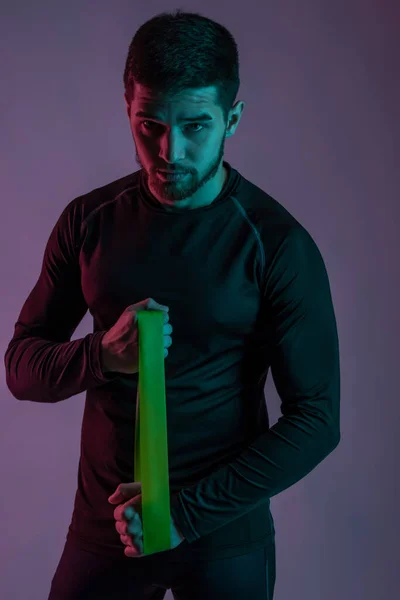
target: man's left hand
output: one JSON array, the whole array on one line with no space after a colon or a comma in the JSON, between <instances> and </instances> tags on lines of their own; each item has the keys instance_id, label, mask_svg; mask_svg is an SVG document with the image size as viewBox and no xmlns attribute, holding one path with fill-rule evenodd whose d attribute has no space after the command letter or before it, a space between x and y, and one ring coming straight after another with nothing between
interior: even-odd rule
<instances>
[{"instance_id":1,"label":"man's left hand","mask_svg":"<svg viewBox=\"0 0 400 600\"><path fill-rule=\"evenodd\" d=\"M114 517L116 521L115 527L120 536L122 542L126 547L123 553L129 557L143 557L143 540L142 507L141 482L133 482L119 485L116 490L107 500L112 504L118 504L114 511ZM171 549L175 548L183 542L185 538L178 529L171 515Z\"/></svg>"}]
</instances>

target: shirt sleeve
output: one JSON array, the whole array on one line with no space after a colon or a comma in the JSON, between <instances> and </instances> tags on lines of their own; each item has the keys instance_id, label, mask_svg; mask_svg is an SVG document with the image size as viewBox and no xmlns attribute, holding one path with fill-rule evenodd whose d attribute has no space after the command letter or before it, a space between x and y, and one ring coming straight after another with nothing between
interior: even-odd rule
<instances>
[{"instance_id":1,"label":"shirt sleeve","mask_svg":"<svg viewBox=\"0 0 400 600\"><path fill-rule=\"evenodd\" d=\"M81 288L79 257L81 222L78 202L72 201L65 208L52 230L45 249L40 275L24 304L15 325L14 333L5 354L6 383L13 396L18 399L52 403L60 401L105 383L114 378L115 374L103 375L100 362L100 344L105 332L97 332L87 335L81 339L70 341L72 335L88 310Z\"/></svg>"},{"instance_id":2,"label":"shirt sleeve","mask_svg":"<svg viewBox=\"0 0 400 600\"><path fill-rule=\"evenodd\" d=\"M185 488L171 497L171 515L189 543L233 521L297 482L309 473L336 448L340 440L340 376L338 335L328 276L322 257L314 241L307 231L301 227L292 229L279 246L271 260L268 258L262 307L266 343L270 349L266 372L270 366L276 389L281 401L281 416L275 425L260 435L233 460L219 468L189 488Z\"/></svg>"}]
</instances>

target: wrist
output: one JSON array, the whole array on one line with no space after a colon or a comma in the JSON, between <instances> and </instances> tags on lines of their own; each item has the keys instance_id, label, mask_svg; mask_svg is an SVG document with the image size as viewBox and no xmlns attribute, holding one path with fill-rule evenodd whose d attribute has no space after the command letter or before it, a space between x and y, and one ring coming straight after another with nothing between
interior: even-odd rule
<instances>
[{"instance_id":1,"label":"wrist","mask_svg":"<svg viewBox=\"0 0 400 600\"><path fill-rule=\"evenodd\" d=\"M111 355L107 346L105 342L104 343L104 339L105 335L101 340L100 347L100 361L101 369L103 373L104 374L108 372L113 372L114 370L111 363Z\"/></svg>"}]
</instances>

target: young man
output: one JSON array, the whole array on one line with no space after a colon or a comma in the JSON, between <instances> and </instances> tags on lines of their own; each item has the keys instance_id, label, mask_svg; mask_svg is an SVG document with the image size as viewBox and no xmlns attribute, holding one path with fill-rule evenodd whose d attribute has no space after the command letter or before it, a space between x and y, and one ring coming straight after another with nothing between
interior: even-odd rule
<instances>
[{"instance_id":1,"label":"young man","mask_svg":"<svg viewBox=\"0 0 400 600\"><path fill-rule=\"evenodd\" d=\"M244 101L233 103L238 86L236 45L226 29L198 14L179 13L155 18L140 28L131 45L124 74L126 107L140 170L76 198L65 207L47 242L41 275L22 308L5 358L9 390L20 400L55 403L84 392L86 397L75 505L65 547L52 582L49 599L163 598L168 588L178 600L239 598L272 600L275 581L275 533L269 499L299 481L335 449L340 440L339 413L340 380L337 329L327 273L320 253L310 234L279 202L245 178L224 159L225 140L234 134L243 113ZM138 374L121 366L137 345L132 318L124 310L150 298L170 309L165 328L170 350L165 363L171 515L178 541L171 550L143 557L140 551L140 518L135 533L128 516L122 512L121 484L133 484L134 438ZM282 404L282 418L271 428L265 403L264 387L270 367ZM71 336L89 308L93 318L93 333L72 341Z\"/></svg>"}]
</instances>

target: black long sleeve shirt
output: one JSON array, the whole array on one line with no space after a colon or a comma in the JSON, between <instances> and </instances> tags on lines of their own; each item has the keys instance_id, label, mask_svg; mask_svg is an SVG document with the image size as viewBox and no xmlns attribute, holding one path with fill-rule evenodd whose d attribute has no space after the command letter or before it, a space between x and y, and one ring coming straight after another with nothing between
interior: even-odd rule
<instances>
[{"instance_id":1,"label":"black long sleeve shirt","mask_svg":"<svg viewBox=\"0 0 400 600\"><path fill-rule=\"evenodd\" d=\"M124 556L108 497L120 483L134 481L134 440L138 376L103 372L100 357L100 342L106 331L113 326L127 306L150 297L169 307L174 340L165 363L171 513L186 540L172 552L211 558L235 556L268 545L275 534L269 499L302 479L339 444L340 377L338 336L328 277L322 256L310 234L283 206L224 161L229 176L219 196L210 205L191 210L166 209L150 194L143 169L76 198L65 207L48 238L39 278L22 307L5 355L7 386L16 399L53 404L85 392L78 477L74 508L68 533L82 548L109 556ZM282 417L270 428L264 393L265 381L270 368L281 403ZM93 318L93 333L71 341L72 336L88 309Z\"/></svg>"}]
</instances>

